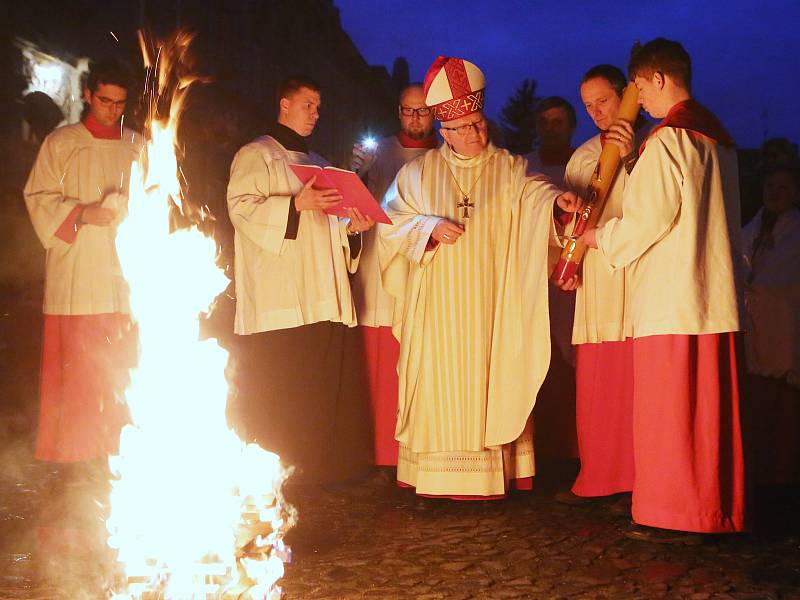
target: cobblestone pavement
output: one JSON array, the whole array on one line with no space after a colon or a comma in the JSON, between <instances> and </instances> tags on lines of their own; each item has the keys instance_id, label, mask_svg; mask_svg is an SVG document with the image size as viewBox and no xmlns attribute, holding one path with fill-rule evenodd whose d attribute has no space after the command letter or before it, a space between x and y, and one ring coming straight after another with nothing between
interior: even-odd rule
<instances>
[{"instance_id":1,"label":"cobblestone pavement","mask_svg":"<svg viewBox=\"0 0 800 600\"><path fill-rule=\"evenodd\" d=\"M563 468L543 468L532 493L520 493L498 502L461 502L424 500L380 477L359 484L329 488L287 488L287 497L299 510L299 524L286 536L294 554L282 582L286 600L363 598L449 600L522 598L543 599L640 599L663 598L764 600L800 598L800 496L757 494L757 525L753 534L713 537L700 546L659 546L624 538L627 519L612 515L609 501L578 508L554 503L553 492L567 488L573 472ZM40 350L31 331L40 331L38 304L27 315L14 313L14 318L0 318L0 500L0 600L33 599L94 600L101 597L111 569L102 532L103 509L82 488L62 487L47 467L31 460L30 431L35 420L38 356ZM94 493L102 499L103 492L95 486Z\"/></svg>"},{"instance_id":2,"label":"cobblestone pavement","mask_svg":"<svg viewBox=\"0 0 800 600\"><path fill-rule=\"evenodd\" d=\"M540 477L535 492L516 494L501 502L458 502L420 499L379 476L367 482L335 487L288 487L287 496L299 511L300 521L287 537L294 554L283 581L285 599L346 599L353 598L450 600L531 598L636 599L665 598L762 600L800 597L800 521L790 500L769 500L755 534L715 537L698 546L661 546L630 540L622 535L628 521L609 512L610 501L577 508L554 503L553 490L566 487L568 474L549 479ZM0 599L37 598L100 599L109 568L100 533L93 539L85 534L102 521L98 506L74 490L56 488L52 472L30 460L27 447L21 444L1 454L4 467L0 487Z\"/></svg>"}]
</instances>

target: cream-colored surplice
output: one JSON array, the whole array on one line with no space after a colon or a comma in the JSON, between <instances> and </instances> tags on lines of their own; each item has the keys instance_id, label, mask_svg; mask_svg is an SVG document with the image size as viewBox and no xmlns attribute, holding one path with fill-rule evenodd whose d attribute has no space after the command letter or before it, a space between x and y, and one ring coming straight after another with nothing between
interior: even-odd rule
<instances>
[{"instance_id":1,"label":"cream-colored surplice","mask_svg":"<svg viewBox=\"0 0 800 600\"><path fill-rule=\"evenodd\" d=\"M732 147L725 147L708 138L685 129L662 127L651 136L626 185L622 201L622 216L611 218L597 230L597 241L601 254L614 269L626 267L626 313L627 336L635 338L667 334L697 335L740 331L741 235L736 150Z\"/></svg>"},{"instance_id":2,"label":"cream-colored surplice","mask_svg":"<svg viewBox=\"0 0 800 600\"><path fill-rule=\"evenodd\" d=\"M123 277L115 245L117 227L127 213L127 196L131 167L141 148L141 139L132 131L124 129L120 140L99 139L94 137L82 123L57 128L45 139L24 189L25 202L36 233L47 252L44 300L44 313L54 315L92 315L110 313L129 313L128 287ZM55 234L76 206L98 203L116 213L110 226L82 225L72 244L64 241Z\"/></svg>"},{"instance_id":3,"label":"cream-colored surplice","mask_svg":"<svg viewBox=\"0 0 800 600\"><path fill-rule=\"evenodd\" d=\"M583 260L581 283L576 292L575 314L571 340L574 345L610 341L625 341L625 268L613 270L597 249L588 249ZM598 163L602 148L601 135L597 134L577 148L567 165L564 180L565 187L585 197ZM608 192L598 225L602 225L609 220L622 215L622 195L629 176L621 164ZM638 147L651 129L648 125L637 130L634 144Z\"/></svg>"},{"instance_id":4,"label":"cream-colored surplice","mask_svg":"<svg viewBox=\"0 0 800 600\"><path fill-rule=\"evenodd\" d=\"M323 321L339 322L355 327L356 318L348 275L358 267L358 259L350 256L345 221L318 210L301 210L296 239L285 239L291 197L301 191L302 184L290 168L289 164L327 164L321 156L288 150L270 136L264 136L241 148L233 161L227 195L228 210L235 232L235 250L236 302L235 333L242 335L296 327Z\"/></svg>"},{"instance_id":5,"label":"cream-colored surplice","mask_svg":"<svg viewBox=\"0 0 800 600\"><path fill-rule=\"evenodd\" d=\"M397 300L393 330L401 345L398 370L400 380L397 437L400 443L398 479L416 487L418 493L438 495L503 495L508 479L534 475L534 463L529 416L549 364L550 352L547 300L547 250L555 235L551 207L561 191L547 181L525 177L525 160L491 145L472 159L458 156L446 145L403 166L386 196L386 208L394 226L379 226L379 254L384 287ZM432 231L441 218L466 223L466 231L455 244L425 248ZM464 221L459 188L470 193L471 217Z\"/></svg>"}]
</instances>

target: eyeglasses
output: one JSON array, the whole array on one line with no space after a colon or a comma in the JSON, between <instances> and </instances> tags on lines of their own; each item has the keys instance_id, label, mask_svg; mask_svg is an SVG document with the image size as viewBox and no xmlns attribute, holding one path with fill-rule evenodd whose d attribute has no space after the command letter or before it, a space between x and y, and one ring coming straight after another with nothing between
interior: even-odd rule
<instances>
[{"instance_id":1,"label":"eyeglasses","mask_svg":"<svg viewBox=\"0 0 800 600\"><path fill-rule=\"evenodd\" d=\"M110 98L103 96L95 95L94 97L99 101L101 106L107 107L124 108L126 104L127 99L116 101Z\"/></svg>"},{"instance_id":2,"label":"eyeglasses","mask_svg":"<svg viewBox=\"0 0 800 600\"><path fill-rule=\"evenodd\" d=\"M416 114L419 117L425 117L431 114L431 108L427 107L415 108L400 106L400 111L402 115L407 116L412 116Z\"/></svg>"},{"instance_id":3,"label":"eyeglasses","mask_svg":"<svg viewBox=\"0 0 800 600\"><path fill-rule=\"evenodd\" d=\"M481 118L479 120L456 127L447 127L441 126L440 129L451 131L455 131L459 135L463 137L467 136L474 129L479 132L484 130L488 127L485 119Z\"/></svg>"}]
</instances>

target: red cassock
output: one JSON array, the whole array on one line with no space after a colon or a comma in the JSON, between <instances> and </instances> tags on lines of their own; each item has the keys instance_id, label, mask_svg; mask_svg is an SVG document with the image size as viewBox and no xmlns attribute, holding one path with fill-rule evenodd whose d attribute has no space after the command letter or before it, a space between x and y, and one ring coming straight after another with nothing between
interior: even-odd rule
<instances>
[{"instance_id":1,"label":"red cassock","mask_svg":"<svg viewBox=\"0 0 800 600\"><path fill-rule=\"evenodd\" d=\"M40 409L35 455L38 460L63 463L102 459L117 451L120 432L128 417L124 396L130 369L136 363L137 337L129 315L113 312L122 307L120 286L113 274L118 266L107 234L98 235L98 229L82 230L77 221L89 202L88 197L77 203L54 232L49 232L48 211L59 205L64 189L81 190L78 181L96 180L101 201L105 196L102 189L122 185L128 176L131 161L135 160L138 146L133 133L123 141L121 125L102 125L89 114L82 124L57 129L44 144L25 190L26 198L33 222L48 249L48 262L56 265L46 287L43 344L40 381ZM120 140L119 144L104 145L97 140ZM78 269L75 265L95 265L95 270ZM82 245L76 242L88 235L91 243ZM52 246L51 235L65 243ZM107 165L98 159L112 156ZM51 285L56 291L49 296L47 290ZM86 130L92 137L86 140Z\"/></svg>"},{"instance_id":2,"label":"red cassock","mask_svg":"<svg viewBox=\"0 0 800 600\"><path fill-rule=\"evenodd\" d=\"M127 422L128 414L123 394L128 381L129 368L135 364L137 350L135 330L130 328L130 316L119 314L102 314L98 315L45 315L41 378L39 423L35 455L38 460L57 462L71 462L102 458L117 451L121 427Z\"/></svg>"},{"instance_id":3,"label":"red cassock","mask_svg":"<svg viewBox=\"0 0 800 600\"><path fill-rule=\"evenodd\" d=\"M632 490L634 481L633 426L633 339L622 342L589 343L576 345L576 387L577 405L576 420L581 461L581 469L571 491L580 496L604 496Z\"/></svg>"},{"instance_id":4,"label":"red cassock","mask_svg":"<svg viewBox=\"0 0 800 600\"><path fill-rule=\"evenodd\" d=\"M397 465L398 453L398 443L395 439L396 417L398 401L398 385L397 364L399 357L399 343L392 334L391 327L361 327L365 349L370 395L370 403L373 416L375 464L386 466Z\"/></svg>"},{"instance_id":5,"label":"red cassock","mask_svg":"<svg viewBox=\"0 0 800 600\"><path fill-rule=\"evenodd\" d=\"M735 333L698 335L657 335L633 339L634 388L633 393L633 443L636 472L633 490L632 514L636 522L645 525L678 530L713 533L741 531L746 528L744 461L739 408L739 369Z\"/></svg>"},{"instance_id":6,"label":"red cassock","mask_svg":"<svg viewBox=\"0 0 800 600\"><path fill-rule=\"evenodd\" d=\"M625 186L621 217L611 219L597 229L597 245L613 268L627 267L625 307L632 335L634 481L632 499L632 520L646 526L705 533L735 532L747 529L745 471L740 404L738 332L741 328L740 283L737 255L739 234L736 156L733 140L716 117L696 101L689 99L676 103L641 147L640 157Z\"/></svg>"}]
</instances>

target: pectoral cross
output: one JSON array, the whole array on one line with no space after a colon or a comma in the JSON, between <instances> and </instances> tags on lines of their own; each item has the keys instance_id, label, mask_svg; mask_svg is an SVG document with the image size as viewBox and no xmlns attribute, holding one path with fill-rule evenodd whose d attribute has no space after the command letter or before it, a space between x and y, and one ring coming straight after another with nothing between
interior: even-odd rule
<instances>
[{"instance_id":1,"label":"pectoral cross","mask_svg":"<svg viewBox=\"0 0 800 600\"><path fill-rule=\"evenodd\" d=\"M465 195L462 200L462 201L457 204L457 208L459 208L463 210L461 217L463 221L469 220L470 216L470 210L474 207L474 203L470 202L469 196Z\"/></svg>"}]
</instances>

